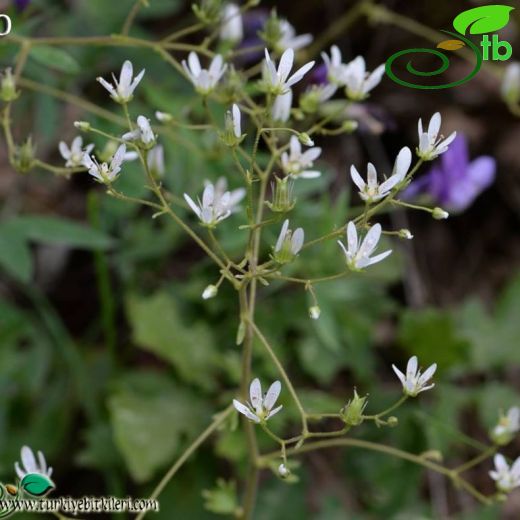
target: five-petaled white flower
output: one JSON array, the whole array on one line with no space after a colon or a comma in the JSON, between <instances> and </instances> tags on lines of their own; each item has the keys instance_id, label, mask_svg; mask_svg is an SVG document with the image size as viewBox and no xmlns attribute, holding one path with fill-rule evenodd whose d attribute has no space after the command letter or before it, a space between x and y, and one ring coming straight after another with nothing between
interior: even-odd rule
<instances>
[{"instance_id":1,"label":"five-petaled white flower","mask_svg":"<svg viewBox=\"0 0 520 520\"><path fill-rule=\"evenodd\" d=\"M363 180L355 166L351 165L351 177L353 181L359 189L359 194L362 199L368 202L375 202L387 196L394 188L398 184L403 181L407 174L411 163L412 157L411 150L407 147L403 147L397 156L391 176L379 185L377 178L377 173L376 169L372 163L368 163L367 168L367 183Z\"/></svg>"},{"instance_id":2,"label":"five-petaled white flower","mask_svg":"<svg viewBox=\"0 0 520 520\"><path fill-rule=\"evenodd\" d=\"M428 384L429 383L437 368L436 362L426 369L422 374L418 367L418 358L414 356L408 360L406 371L406 375L404 374L393 364L392 367L402 384L404 393L411 397L415 397L420 393L434 387L434 383Z\"/></svg>"},{"instance_id":3,"label":"five-petaled white flower","mask_svg":"<svg viewBox=\"0 0 520 520\"><path fill-rule=\"evenodd\" d=\"M320 53L325 63L327 70L327 78L329 82L338 86L345 86L345 73L347 70L348 66L342 62L342 57L341 52L337 46L333 45L331 48L331 53L330 57L324 52Z\"/></svg>"},{"instance_id":4,"label":"five-petaled white flower","mask_svg":"<svg viewBox=\"0 0 520 520\"><path fill-rule=\"evenodd\" d=\"M385 64L379 66L371 73L367 72L364 58L358 55L354 60L347 64L342 74L342 81L346 88L346 94L349 99L357 101L365 99L370 91L380 83L385 72Z\"/></svg>"},{"instance_id":5,"label":"five-petaled white flower","mask_svg":"<svg viewBox=\"0 0 520 520\"><path fill-rule=\"evenodd\" d=\"M370 228L363 240L358 239L357 228L352 220L347 225L346 233L347 239L347 249L341 241L337 242L342 248L346 258L347 266L352 270L357 271L381 261L391 254L393 250L388 250L373 257L370 256L377 247L382 231L381 225L377 223Z\"/></svg>"},{"instance_id":6,"label":"five-petaled white flower","mask_svg":"<svg viewBox=\"0 0 520 520\"><path fill-rule=\"evenodd\" d=\"M107 162L99 163L95 158L95 157L88 154L84 154L83 159L83 164L87 169L89 174L93 176L97 180L102 183L109 184L115 180L121 170L121 165L125 159L126 149L126 145L122 144L118 147L110 162L109 166Z\"/></svg>"},{"instance_id":7,"label":"five-petaled white flower","mask_svg":"<svg viewBox=\"0 0 520 520\"><path fill-rule=\"evenodd\" d=\"M498 453L494 457L494 461L495 469L489 472L490 477L496 482L497 488L501 491L506 493L511 491L515 488L520 486L520 457L518 457L510 467L505 458L502 454Z\"/></svg>"},{"instance_id":8,"label":"five-petaled white flower","mask_svg":"<svg viewBox=\"0 0 520 520\"><path fill-rule=\"evenodd\" d=\"M498 424L493 429L491 433L492 438L497 444L504 445L510 442L515 434L520 431L520 407L511 407L504 416L502 412L501 412Z\"/></svg>"},{"instance_id":9,"label":"five-petaled white flower","mask_svg":"<svg viewBox=\"0 0 520 520\"><path fill-rule=\"evenodd\" d=\"M274 250L273 258L279 263L282 264L292 261L296 255L300 252L304 242L304 230L301 228L297 228L294 232L289 229L289 221L287 218L283 224L277 241Z\"/></svg>"},{"instance_id":10,"label":"five-petaled white flower","mask_svg":"<svg viewBox=\"0 0 520 520\"><path fill-rule=\"evenodd\" d=\"M239 6L234 3L226 3L222 9L221 16L220 38L223 40L238 43L243 39L243 22L241 12Z\"/></svg>"},{"instance_id":11,"label":"five-petaled white flower","mask_svg":"<svg viewBox=\"0 0 520 520\"><path fill-rule=\"evenodd\" d=\"M208 69L202 69L198 55L192 51L188 57L188 61L184 60L181 62L187 75L198 93L205 95L209 94L215 87L227 69L227 64L224 64L222 56L218 54L213 58Z\"/></svg>"},{"instance_id":12,"label":"five-petaled white flower","mask_svg":"<svg viewBox=\"0 0 520 520\"><path fill-rule=\"evenodd\" d=\"M114 86L101 77L97 77L97 81L109 92L111 96L116 102L124 104L129 102L133 98L133 94L136 88L144 76L145 71L144 69L133 79L133 64L127 59L123 64L120 75L119 81L113 76Z\"/></svg>"},{"instance_id":13,"label":"five-petaled white flower","mask_svg":"<svg viewBox=\"0 0 520 520\"><path fill-rule=\"evenodd\" d=\"M275 381L270 387L264 397L262 393L261 383L257 377L251 382L249 391L250 401L245 405L234 398L233 404L237 411L244 415L250 420L256 423L260 423L266 421L280 411L282 405L273 409L279 396L281 389L281 385L280 381Z\"/></svg>"},{"instance_id":14,"label":"five-petaled white flower","mask_svg":"<svg viewBox=\"0 0 520 520\"><path fill-rule=\"evenodd\" d=\"M38 461L36 458L31 448L27 446L23 446L21 450L21 462L23 467L22 469L17 461L15 464L15 470L21 481L27 474L39 474L50 478L53 470L52 467L48 467L43 453L40 451L37 452Z\"/></svg>"},{"instance_id":15,"label":"five-petaled white flower","mask_svg":"<svg viewBox=\"0 0 520 520\"><path fill-rule=\"evenodd\" d=\"M83 148L83 139L81 136L77 136L72 142L70 147L64 142L62 140L59 144L59 150L61 155L66 161L65 167L77 167L83 165L83 156L90 153L94 147L94 144L90 144Z\"/></svg>"},{"instance_id":16,"label":"five-petaled white flower","mask_svg":"<svg viewBox=\"0 0 520 520\"><path fill-rule=\"evenodd\" d=\"M270 57L268 50L265 48L265 57L266 71L268 86L271 92L276 95L284 94L289 88L301 80L305 75L314 65L314 61L306 63L290 76L294 61L294 50L290 48L283 52L277 69Z\"/></svg>"},{"instance_id":17,"label":"five-petaled white flower","mask_svg":"<svg viewBox=\"0 0 520 520\"><path fill-rule=\"evenodd\" d=\"M456 132L452 132L447 138L443 139L439 134L441 123L441 116L439 112L436 112L431 118L426 132L423 130L422 119L419 119L418 124L419 147L416 150L417 155L425 161L429 161L434 159L439 155L447 151L449 144L456 138Z\"/></svg>"},{"instance_id":18,"label":"five-petaled white flower","mask_svg":"<svg viewBox=\"0 0 520 520\"><path fill-rule=\"evenodd\" d=\"M156 138L151 126L149 119L142 115L137 117L137 128L129 132L125 133L122 137L123 140L136 142L144 148L149 149L154 146Z\"/></svg>"},{"instance_id":19,"label":"five-petaled white flower","mask_svg":"<svg viewBox=\"0 0 520 520\"><path fill-rule=\"evenodd\" d=\"M203 192L202 201L198 199L198 205L186 192L184 195L185 200L204 226L213 227L221 221L229 217L237 208L239 203L244 197L246 193L245 189L241 188L231 191L227 191L227 182L224 178L220 178L215 185L207 183Z\"/></svg>"},{"instance_id":20,"label":"five-petaled white flower","mask_svg":"<svg viewBox=\"0 0 520 520\"><path fill-rule=\"evenodd\" d=\"M274 121L282 122L286 122L290 117L291 110L293 98L293 94L292 89L289 89L284 93L276 96L271 111L271 116Z\"/></svg>"},{"instance_id":21,"label":"five-petaled white flower","mask_svg":"<svg viewBox=\"0 0 520 520\"><path fill-rule=\"evenodd\" d=\"M290 48L296 51L310 44L314 37L308 33L300 35L297 35L294 27L286 20L279 20L279 28L281 36L276 45L277 50L284 51Z\"/></svg>"},{"instance_id":22,"label":"five-petaled white flower","mask_svg":"<svg viewBox=\"0 0 520 520\"><path fill-rule=\"evenodd\" d=\"M302 146L298 137L293 135L290 140L289 147L289 153L283 152L281 157L282 167L285 173L294 177L305 178L316 178L320 176L322 172L308 169L313 166L313 162L319 157L322 151L320 147L312 147L302 153Z\"/></svg>"}]
</instances>

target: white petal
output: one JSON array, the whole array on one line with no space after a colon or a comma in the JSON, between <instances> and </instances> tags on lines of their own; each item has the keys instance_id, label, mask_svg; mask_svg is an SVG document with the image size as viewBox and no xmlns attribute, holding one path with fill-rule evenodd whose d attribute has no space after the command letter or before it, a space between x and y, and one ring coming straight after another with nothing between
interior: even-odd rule
<instances>
[{"instance_id":1,"label":"white petal","mask_svg":"<svg viewBox=\"0 0 520 520\"><path fill-rule=\"evenodd\" d=\"M70 158L71 154L71 152L65 142L61 141L59 144L59 149L60 153L63 158L63 159L67 160Z\"/></svg>"},{"instance_id":2,"label":"white petal","mask_svg":"<svg viewBox=\"0 0 520 520\"><path fill-rule=\"evenodd\" d=\"M380 239L381 234L382 230L381 225L377 223L371 227L363 240L361 245L358 251L358 256L363 257L369 257L376 247Z\"/></svg>"},{"instance_id":3,"label":"white petal","mask_svg":"<svg viewBox=\"0 0 520 520\"><path fill-rule=\"evenodd\" d=\"M260 419L247 407L235 399L234 398L233 403L233 404L236 410L240 413L244 415L249 419L256 423L260 423Z\"/></svg>"},{"instance_id":4,"label":"white petal","mask_svg":"<svg viewBox=\"0 0 520 520\"><path fill-rule=\"evenodd\" d=\"M418 360L417 356L412 356L409 360L407 364L406 373L406 377L408 380L413 378L416 376L418 367Z\"/></svg>"},{"instance_id":5,"label":"white petal","mask_svg":"<svg viewBox=\"0 0 520 520\"><path fill-rule=\"evenodd\" d=\"M365 182L360 175L358 171L354 165L352 165L350 171L351 176L352 180L357 187L358 187L359 191L364 191L366 187L366 183Z\"/></svg>"},{"instance_id":6,"label":"white petal","mask_svg":"<svg viewBox=\"0 0 520 520\"><path fill-rule=\"evenodd\" d=\"M430 120L428 128L428 132L427 132L430 138L430 139L435 140L438 134L439 134L441 123L441 116L439 112L436 112L432 117Z\"/></svg>"},{"instance_id":7,"label":"white petal","mask_svg":"<svg viewBox=\"0 0 520 520\"><path fill-rule=\"evenodd\" d=\"M294 232L292 236L291 246L291 250L294 255L298 254L302 247L304 242L304 230L301 228L297 228Z\"/></svg>"},{"instance_id":8,"label":"white petal","mask_svg":"<svg viewBox=\"0 0 520 520\"><path fill-rule=\"evenodd\" d=\"M22 464L25 469L27 473L32 473L37 471L37 467L36 460L32 451L28 446L23 446L21 450L21 458Z\"/></svg>"},{"instance_id":9,"label":"white petal","mask_svg":"<svg viewBox=\"0 0 520 520\"><path fill-rule=\"evenodd\" d=\"M290 72L292 68L294 60L294 53L293 49L289 48L282 54L278 67L278 74L282 82L285 83Z\"/></svg>"},{"instance_id":10,"label":"white petal","mask_svg":"<svg viewBox=\"0 0 520 520\"><path fill-rule=\"evenodd\" d=\"M103 78L102 77L98 77L97 80L112 96L115 96L116 95L116 91L113 85L108 82Z\"/></svg>"},{"instance_id":11,"label":"white petal","mask_svg":"<svg viewBox=\"0 0 520 520\"><path fill-rule=\"evenodd\" d=\"M280 394L281 390L281 385L280 381L275 381L269 388L263 401L263 405L265 409L271 411L277 400Z\"/></svg>"},{"instance_id":12,"label":"white petal","mask_svg":"<svg viewBox=\"0 0 520 520\"><path fill-rule=\"evenodd\" d=\"M374 265L375 264L383 260L387 257L392 253L392 250L388 250L386 251L368 259L366 266Z\"/></svg>"},{"instance_id":13,"label":"white petal","mask_svg":"<svg viewBox=\"0 0 520 520\"><path fill-rule=\"evenodd\" d=\"M120 75L119 86L122 91L127 91L130 87L133 75L133 67L132 63L127 59L123 64Z\"/></svg>"},{"instance_id":14,"label":"white petal","mask_svg":"<svg viewBox=\"0 0 520 520\"><path fill-rule=\"evenodd\" d=\"M367 166L367 183L369 188L375 188L377 185L377 171L375 167L372 163L369 162Z\"/></svg>"},{"instance_id":15,"label":"white petal","mask_svg":"<svg viewBox=\"0 0 520 520\"><path fill-rule=\"evenodd\" d=\"M392 363L392 368L402 384L404 385L406 379L404 374L393 364Z\"/></svg>"},{"instance_id":16,"label":"white petal","mask_svg":"<svg viewBox=\"0 0 520 520\"><path fill-rule=\"evenodd\" d=\"M289 221L290 220L286 219L283 224L277 241L275 247L275 251L277 252L281 250L289 227Z\"/></svg>"},{"instance_id":17,"label":"white petal","mask_svg":"<svg viewBox=\"0 0 520 520\"><path fill-rule=\"evenodd\" d=\"M189 53L188 60L189 68L192 74L196 77L200 74L201 70L201 67L198 55L194 52L193 51Z\"/></svg>"},{"instance_id":18,"label":"white petal","mask_svg":"<svg viewBox=\"0 0 520 520\"><path fill-rule=\"evenodd\" d=\"M306 64L300 68L288 79L286 83L286 87L290 87L301 80L310 70L314 65L316 63L313 61Z\"/></svg>"},{"instance_id":19,"label":"white petal","mask_svg":"<svg viewBox=\"0 0 520 520\"><path fill-rule=\"evenodd\" d=\"M357 230L355 225L353 221L350 221L347 226L347 233L346 231L347 239L348 251L353 257L357 253L358 249L358 239Z\"/></svg>"},{"instance_id":20,"label":"white petal","mask_svg":"<svg viewBox=\"0 0 520 520\"><path fill-rule=\"evenodd\" d=\"M262 392L260 380L256 377L250 384L249 392L250 396L250 401L254 409L258 409L262 402Z\"/></svg>"},{"instance_id":21,"label":"white petal","mask_svg":"<svg viewBox=\"0 0 520 520\"><path fill-rule=\"evenodd\" d=\"M20 480L24 477L26 473L21 469L18 462L15 462L15 471Z\"/></svg>"},{"instance_id":22,"label":"white petal","mask_svg":"<svg viewBox=\"0 0 520 520\"><path fill-rule=\"evenodd\" d=\"M421 386L427 383L433 376L437 368L437 364L435 363L434 363L427 369L425 371L419 378L418 382L419 386Z\"/></svg>"},{"instance_id":23,"label":"white petal","mask_svg":"<svg viewBox=\"0 0 520 520\"><path fill-rule=\"evenodd\" d=\"M396 158L393 171L393 175L397 175L402 180L407 174L411 164L412 158L412 154L410 148L404 146L400 151Z\"/></svg>"},{"instance_id":24,"label":"white petal","mask_svg":"<svg viewBox=\"0 0 520 520\"><path fill-rule=\"evenodd\" d=\"M283 407L283 405L281 405L277 407L269 412L266 417L266 420L269 419L279 412Z\"/></svg>"},{"instance_id":25,"label":"white petal","mask_svg":"<svg viewBox=\"0 0 520 520\"><path fill-rule=\"evenodd\" d=\"M190 207L200 220L202 217L202 213L200 208L199 207L192 199L188 194L184 193L184 198Z\"/></svg>"}]
</instances>

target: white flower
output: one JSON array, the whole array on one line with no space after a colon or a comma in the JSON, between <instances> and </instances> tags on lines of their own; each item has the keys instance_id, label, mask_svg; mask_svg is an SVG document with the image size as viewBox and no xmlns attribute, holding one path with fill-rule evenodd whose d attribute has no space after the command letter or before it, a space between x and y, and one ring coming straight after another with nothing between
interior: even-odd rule
<instances>
[{"instance_id":1,"label":"white flower","mask_svg":"<svg viewBox=\"0 0 520 520\"><path fill-rule=\"evenodd\" d=\"M126 150L126 146L122 143L118 148L111 160L110 165L106 162L100 164L92 155L92 157L88 154L84 154L83 159L83 164L87 169L89 174L96 178L100 182L108 184L114 181L121 170L121 166L125 158Z\"/></svg>"},{"instance_id":2,"label":"white flower","mask_svg":"<svg viewBox=\"0 0 520 520\"><path fill-rule=\"evenodd\" d=\"M227 187L227 183L223 177L215 185L207 183L203 192L202 201L199 200L197 205L190 196L185 193L184 197L187 203L197 216L203 225L209 227L213 227L221 221L227 218L236 210L239 203L245 196L245 189L241 188L233 191L226 191Z\"/></svg>"},{"instance_id":3,"label":"white flower","mask_svg":"<svg viewBox=\"0 0 520 520\"><path fill-rule=\"evenodd\" d=\"M492 429L491 436L495 443L502 445L508 444L516 433L520 431L520 408L516 407L511 407L505 416L501 413L498 424Z\"/></svg>"},{"instance_id":4,"label":"white flower","mask_svg":"<svg viewBox=\"0 0 520 520\"><path fill-rule=\"evenodd\" d=\"M346 93L349 99L358 101L366 98L369 92L379 84L385 72L385 64L379 66L371 73L367 72L364 57L358 56L344 68L341 81L346 86Z\"/></svg>"},{"instance_id":5,"label":"white flower","mask_svg":"<svg viewBox=\"0 0 520 520\"><path fill-rule=\"evenodd\" d=\"M418 360L415 355L408 360L405 376L394 364L392 367L402 384L404 392L407 395L413 397L424 391L428 390L434 387L434 383L428 384L437 369L437 364L433 364L424 371L423 375L418 368Z\"/></svg>"},{"instance_id":6,"label":"white flower","mask_svg":"<svg viewBox=\"0 0 520 520\"><path fill-rule=\"evenodd\" d=\"M284 93L276 96L271 111L272 120L280 122L285 122L289 120L290 116L293 98L293 94L292 89L289 89Z\"/></svg>"},{"instance_id":7,"label":"white flower","mask_svg":"<svg viewBox=\"0 0 520 520\"><path fill-rule=\"evenodd\" d=\"M89 154L92 150L94 148L94 144L90 144L83 148L83 139L81 136L77 136L72 142L70 148L65 142L61 141L59 144L59 150L61 155L66 161L65 167L77 167L83 165L83 158L84 154Z\"/></svg>"},{"instance_id":8,"label":"white flower","mask_svg":"<svg viewBox=\"0 0 520 520\"><path fill-rule=\"evenodd\" d=\"M304 231L302 228L298 228L293 232L289 228L289 221L287 218L283 224L277 241L274 250L273 258L280 264L284 264L293 260L296 255L300 252L304 242Z\"/></svg>"},{"instance_id":9,"label":"white flower","mask_svg":"<svg viewBox=\"0 0 520 520\"><path fill-rule=\"evenodd\" d=\"M128 141L136 141L146 149L153 147L156 137L153 131L149 120L145 116L141 115L137 117L137 128L129 132L125 133L122 137L123 140Z\"/></svg>"},{"instance_id":10,"label":"white flower","mask_svg":"<svg viewBox=\"0 0 520 520\"><path fill-rule=\"evenodd\" d=\"M514 105L518 103L520 99L520 63L516 62L508 64L503 78L501 88L501 93L503 98L506 102Z\"/></svg>"},{"instance_id":11,"label":"white flower","mask_svg":"<svg viewBox=\"0 0 520 520\"><path fill-rule=\"evenodd\" d=\"M21 450L21 459L23 470L17 461L15 464L15 470L21 481L27 474L40 474L50 478L53 470L52 467L48 467L44 456L41 451L37 451L38 462L31 448L27 446L23 446Z\"/></svg>"},{"instance_id":12,"label":"white flower","mask_svg":"<svg viewBox=\"0 0 520 520\"><path fill-rule=\"evenodd\" d=\"M377 171L372 163L368 163L367 170L367 183L362 179L358 171L354 165L351 166L351 177L353 181L359 189L359 194L362 199L368 202L375 202L387 196L394 188L397 185L405 179L411 164L412 156L410 149L407 147L403 147L397 156L391 176L379 185L377 178Z\"/></svg>"},{"instance_id":13,"label":"white flower","mask_svg":"<svg viewBox=\"0 0 520 520\"><path fill-rule=\"evenodd\" d=\"M152 174L158 177L163 177L165 172L164 155L164 149L162 145L158 145L148 151L147 160L147 164L149 169Z\"/></svg>"},{"instance_id":14,"label":"white flower","mask_svg":"<svg viewBox=\"0 0 520 520\"><path fill-rule=\"evenodd\" d=\"M279 28L281 36L276 44L277 50L282 51L286 50L290 48L296 51L308 45L312 42L313 38L311 34L296 35L296 32L293 26L286 20L279 20Z\"/></svg>"},{"instance_id":15,"label":"white flower","mask_svg":"<svg viewBox=\"0 0 520 520\"><path fill-rule=\"evenodd\" d=\"M425 161L429 161L434 159L439 155L447 151L449 144L456 138L456 132L452 132L447 138L443 139L439 135L441 123L441 116L439 112L436 112L431 118L426 133L423 129L422 120L419 118L418 125L419 146L416 150L417 155Z\"/></svg>"},{"instance_id":16,"label":"white flower","mask_svg":"<svg viewBox=\"0 0 520 520\"><path fill-rule=\"evenodd\" d=\"M293 135L290 140L289 147L289 153L283 152L281 159L283 169L285 173L294 177L309 178L316 178L322 174L316 170L308 170L313 166L313 162L321 155L321 148L317 147L310 148L302 153L302 146L298 138Z\"/></svg>"},{"instance_id":17,"label":"white flower","mask_svg":"<svg viewBox=\"0 0 520 520\"><path fill-rule=\"evenodd\" d=\"M228 3L223 6L221 18L220 38L223 40L238 43L243 39L243 22L239 6L233 3Z\"/></svg>"},{"instance_id":18,"label":"white flower","mask_svg":"<svg viewBox=\"0 0 520 520\"><path fill-rule=\"evenodd\" d=\"M292 86L301 80L305 75L314 65L314 61L305 64L289 77L294 61L294 50L290 48L283 52L277 70L271 59L268 50L265 48L265 61L267 73L267 80L269 84L270 91L274 94L279 95L284 93Z\"/></svg>"},{"instance_id":19,"label":"white flower","mask_svg":"<svg viewBox=\"0 0 520 520\"><path fill-rule=\"evenodd\" d=\"M515 488L520 486L520 457L515 460L511 467L508 464L503 454L497 453L494 457L495 470L489 472L490 477L495 481L498 489L503 492L510 492Z\"/></svg>"},{"instance_id":20,"label":"white flower","mask_svg":"<svg viewBox=\"0 0 520 520\"><path fill-rule=\"evenodd\" d=\"M145 70L143 69L133 80L133 64L128 60L126 60L123 65L121 71L119 81L118 81L113 74L113 79L115 86L98 76L97 80L110 94L115 101L119 103L128 103L133 98L133 94L136 88L144 76Z\"/></svg>"},{"instance_id":21,"label":"white flower","mask_svg":"<svg viewBox=\"0 0 520 520\"><path fill-rule=\"evenodd\" d=\"M279 396L281 389L281 385L280 381L275 381L270 387L263 397L260 380L256 378L251 382L249 391L250 397L250 401L245 405L234 398L233 404L237 411L244 415L253 422L258 423L266 421L280 411L282 405L273 409Z\"/></svg>"},{"instance_id":22,"label":"white flower","mask_svg":"<svg viewBox=\"0 0 520 520\"><path fill-rule=\"evenodd\" d=\"M327 77L330 83L334 84L337 86L345 85L344 81L345 77L345 73L348 66L342 62L342 57L341 53L339 49L335 44L331 48L331 53L330 57L324 52L320 53L323 59L327 68Z\"/></svg>"},{"instance_id":23,"label":"white flower","mask_svg":"<svg viewBox=\"0 0 520 520\"><path fill-rule=\"evenodd\" d=\"M214 89L226 70L227 69L227 65L223 63L223 59L221 55L217 54L212 60L208 69L202 69L200 63L198 56L195 52L190 52L187 63L186 60L181 61L185 71L198 93L205 95L209 94Z\"/></svg>"},{"instance_id":24,"label":"white flower","mask_svg":"<svg viewBox=\"0 0 520 520\"><path fill-rule=\"evenodd\" d=\"M381 225L377 223L370 228L363 240L358 239L357 229L353 221L350 221L347 226L346 234L347 238L347 249L341 241L338 241L345 255L348 267L352 270L359 270L381 261L391 254L392 250L388 250L374 257L370 257L378 245L382 231Z\"/></svg>"}]
</instances>

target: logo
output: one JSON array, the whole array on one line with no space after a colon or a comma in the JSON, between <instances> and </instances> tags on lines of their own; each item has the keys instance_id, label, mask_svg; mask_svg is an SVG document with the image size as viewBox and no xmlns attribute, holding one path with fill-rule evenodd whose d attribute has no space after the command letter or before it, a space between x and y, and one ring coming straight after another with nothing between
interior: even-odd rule
<instances>
[{"instance_id":1,"label":"logo","mask_svg":"<svg viewBox=\"0 0 520 520\"><path fill-rule=\"evenodd\" d=\"M4 14L0 14L0 37L3 36L10 34L12 28L12 24L11 19L8 15Z\"/></svg>"},{"instance_id":2,"label":"logo","mask_svg":"<svg viewBox=\"0 0 520 520\"><path fill-rule=\"evenodd\" d=\"M417 48L402 50L390 56L386 62L386 72L389 78L401 85L411 88L436 90L456 87L469 81L479 72L483 61L506 61L512 57L512 48L510 43L499 39L498 34L491 34L505 27L509 23L510 12L515 8L508 5L488 5L467 10L459 14L453 21L454 32L445 30L440 31L452 37L437 44L436 49L422 48ZM453 52L466 48L475 55L475 64L473 68L464 78L444 84L427 84L426 78L438 76L445 72L449 67L450 59L444 51ZM414 67L411 60L406 63L406 70L409 74L423 79L419 82L403 79L397 76L393 69L395 63L398 59L411 54L431 55L440 60L440 64L434 71L423 71ZM471 40L467 35L481 35L481 40L478 44Z\"/></svg>"}]
</instances>

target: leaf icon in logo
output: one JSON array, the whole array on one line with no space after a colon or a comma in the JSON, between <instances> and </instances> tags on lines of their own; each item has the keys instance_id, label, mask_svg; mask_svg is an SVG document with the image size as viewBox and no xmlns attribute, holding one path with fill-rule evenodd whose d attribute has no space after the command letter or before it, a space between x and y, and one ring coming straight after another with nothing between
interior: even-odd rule
<instances>
[{"instance_id":1,"label":"leaf icon in logo","mask_svg":"<svg viewBox=\"0 0 520 520\"><path fill-rule=\"evenodd\" d=\"M453 39L451 40L445 40L441 42L438 43L436 47L442 49L451 51L455 51L465 46L464 42L460 40Z\"/></svg>"},{"instance_id":2,"label":"leaf icon in logo","mask_svg":"<svg viewBox=\"0 0 520 520\"><path fill-rule=\"evenodd\" d=\"M483 34L497 31L507 25L509 21L510 12L515 8L507 5L487 5L467 10L461 13L454 19L453 24L454 28L460 33L464 35L469 30L469 34Z\"/></svg>"},{"instance_id":3,"label":"leaf icon in logo","mask_svg":"<svg viewBox=\"0 0 520 520\"><path fill-rule=\"evenodd\" d=\"M37 473L29 473L22 479L20 483L20 487L26 492L31 495L37 497L42 497L55 487L54 483L47 476Z\"/></svg>"}]
</instances>

